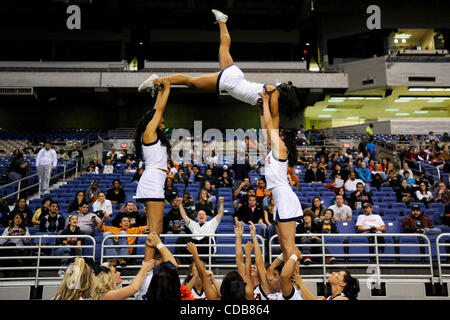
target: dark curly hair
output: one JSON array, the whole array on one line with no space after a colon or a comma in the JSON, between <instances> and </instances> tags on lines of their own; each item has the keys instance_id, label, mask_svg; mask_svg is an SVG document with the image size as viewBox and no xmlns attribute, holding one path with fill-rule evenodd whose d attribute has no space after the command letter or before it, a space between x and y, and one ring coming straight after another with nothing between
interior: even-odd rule
<instances>
[{"instance_id":1,"label":"dark curly hair","mask_svg":"<svg viewBox=\"0 0 450 320\"><path fill-rule=\"evenodd\" d=\"M302 106L301 103L302 98L299 91L297 87L293 86L291 80L286 83L282 83L277 86L277 91L278 89L280 95L279 102L280 112L290 117L290 119L299 112Z\"/></svg>"},{"instance_id":2,"label":"dark curly hair","mask_svg":"<svg viewBox=\"0 0 450 320\"><path fill-rule=\"evenodd\" d=\"M345 269L344 281L346 284L345 288L344 288L343 292L348 299L351 300L357 300L357 297L360 290L359 281L351 275L350 271L346 270Z\"/></svg>"},{"instance_id":3,"label":"dark curly hair","mask_svg":"<svg viewBox=\"0 0 450 320\"><path fill-rule=\"evenodd\" d=\"M142 135L145 131L148 124L153 118L153 117L157 109L153 109L148 111L144 115L139 121L135 130L135 137L134 141L136 160L143 160L142 153ZM168 138L163 131L158 128L156 129L157 138L163 146L166 146L168 155L170 155L171 150L171 146L170 142Z\"/></svg>"},{"instance_id":4,"label":"dark curly hair","mask_svg":"<svg viewBox=\"0 0 450 320\"><path fill-rule=\"evenodd\" d=\"M289 130L285 130L282 137L288 152L288 163L289 167L294 167L297 161L297 146L295 138L295 134Z\"/></svg>"}]
</instances>

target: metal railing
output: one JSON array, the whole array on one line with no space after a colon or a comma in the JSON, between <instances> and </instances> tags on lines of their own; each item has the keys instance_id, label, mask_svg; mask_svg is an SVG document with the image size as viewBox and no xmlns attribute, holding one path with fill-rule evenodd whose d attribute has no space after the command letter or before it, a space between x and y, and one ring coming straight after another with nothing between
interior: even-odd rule
<instances>
[{"instance_id":1,"label":"metal railing","mask_svg":"<svg viewBox=\"0 0 450 320\"><path fill-rule=\"evenodd\" d=\"M315 257L322 258L322 262L308 265L302 265L302 269L322 269L321 273L317 275L301 275L305 278L311 278L322 279L325 284L327 280L327 269L332 268L347 268L351 267L362 268L370 268L366 274L360 274L352 273L355 277L362 278L369 277L373 280L374 274L370 271L375 270L376 283L380 284L382 279L400 279L402 278L411 279L411 277L427 279L434 285L433 266L429 239L425 236L420 234L316 234L312 236L320 238L320 243L302 244L297 246L302 247L320 248L322 253L308 254L308 257L313 258ZM381 248L387 248L390 247L405 247L426 248L426 253L414 254L395 253L381 253ZM372 252L366 253L326 253L325 249L331 247L340 247L347 248L356 247L373 248ZM325 238L353 238L361 238L365 237L374 239L372 243L346 243L343 241L340 243L325 243ZM378 239L388 237L396 238L405 237L410 238L415 237L424 241L415 244L383 243ZM399 268L403 271L407 269L419 268L430 272L427 274L420 274L402 273L394 274L392 271L387 274L381 274L381 268ZM355 262L326 264L327 257L342 258L367 258L370 262ZM269 239L269 263L273 262L273 249L277 247L280 250L280 245L272 243L279 237L275 235ZM406 263L396 262L396 258L407 258L407 257L424 259L422 263ZM387 263L379 258L393 258L395 262ZM296 237L311 237L311 234L296 234Z\"/></svg>"},{"instance_id":2,"label":"metal railing","mask_svg":"<svg viewBox=\"0 0 450 320\"><path fill-rule=\"evenodd\" d=\"M183 238L204 237L208 237L208 244L196 244L197 248L208 247L208 253L205 254L199 253L200 258L206 262L206 266L211 270L213 268L236 268L237 266L234 262L232 263L223 264L217 263L216 259L227 258L232 258L235 262L235 253L228 254L226 253L217 253L217 248L235 248L235 243L217 243L217 238L235 238L235 234L161 234L160 237L164 244L168 248L186 248L186 244L167 243L167 238ZM118 245L120 244L106 245L105 243L108 239L115 238L126 238L130 237L141 238L146 238L148 234L133 234L123 235L109 235L103 238L101 249L100 261L102 264L106 260L116 259L116 260L129 258L136 259L144 259L144 254L122 255L115 255L111 256L105 255L105 249L131 248L145 248L145 244L137 244L138 240L132 245ZM263 237L257 234L263 258L264 261L265 253L265 241ZM189 253L183 254L174 253L174 258L190 258L193 256ZM244 245L244 239L249 241L253 240L250 234L243 234L242 239ZM131 269L140 268L141 264L127 265L127 268ZM189 268L189 265L184 264L180 264L179 269Z\"/></svg>"},{"instance_id":3,"label":"metal railing","mask_svg":"<svg viewBox=\"0 0 450 320\"><path fill-rule=\"evenodd\" d=\"M38 173L27 176L4 185L0 187L0 194L2 189L6 189L10 186L15 186L17 183L17 191L11 193L4 196L3 199L7 199L15 195L18 201L23 190L24 191L37 187L39 188L39 194L41 194L40 185L40 181L34 184L24 187L22 181L24 181L38 176ZM59 179L62 175L62 181L65 182L67 177L68 173L75 171L75 179L78 175L78 167L81 162L81 168L83 161L82 157L81 159L76 159L68 161L63 164L63 171L50 176L50 183L54 179ZM74 167L67 169L67 165L71 163L74 160Z\"/></svg>"},{"instance_id":4,"label":"metal railing","mask_svg":"<svg viewBox=\"0 0 450 320\"><path fill-rule=\"evenodd\" d=\"M440 284L443 284L444 279L450 279L450 253L446 253L449 251L446 249L450 247L450 241L447 243L440 243L440 239L447 238L447 240L450 240L450 233L441 233L436 239L437 260L438 266L439 280ZM441 247L445 248L444 249L444 253L441 253ZM446 262L442 262L443 259L446 259ZM446 272L445 270L444 272L443 268L447 268Z\"/></svg>"},{"instance_id":5,"label":"metal railing","mask_svg":"<svg viewBox=\"0 0 450 320\"><path fill-rule=\"evenodd\" d=\"M96 243L94 237L87 235L77 235L77 239L89 239L93 243L89 245L85 244L80 246L76 245L63 245L49 244L49 239L54 239L56 243L56 239L67 239L68 235L32 235L28 236L0 236L0 240L23 239L24 242L28 242L28 244L23 246L18 246L0 245L0 262L4 265L3 261L12 260L23 260L30 261L32 265L34 261L36 265L24 266L0 266L0 272L8 271L35 271L35 275L32 277L11 277L1 279L3 280L8 280L7 283L14 281L23 281L32 280L36 288L41 280L52 280L60 279L58 276L54 277L44 277L40 276L42 270L56 270L68 268L60 265L43 266L42 262L46 260L63 259L69 259L77 257L95 258L95 247ZM58 248L91 249L92 249L92 254L83 254L83 252L79 255L69 255L63 256L47 255L45 252L50 249L60 249ZM6 256L2 254L2 250L17 250L25 250L23 255ZM35 238L37 242L33 241Z\"/></svg>"}]
</instances>

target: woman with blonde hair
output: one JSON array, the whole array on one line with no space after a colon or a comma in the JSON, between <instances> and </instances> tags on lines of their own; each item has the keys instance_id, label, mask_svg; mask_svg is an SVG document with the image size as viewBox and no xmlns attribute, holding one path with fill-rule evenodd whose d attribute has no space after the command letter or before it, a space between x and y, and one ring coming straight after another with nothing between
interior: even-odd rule
<instances>
[{"instance_id":1,"label":"woman with blonde hair","mask_svg":"<svg viewBox=\"0 0 450 320\"><path fill-rule=\"evenodd\" d=\"M120 276L121 272L117 271L113 264L109 262L106 262L94 268L94 281L92 291L92 300L124 300L134 295L141 287L145 279L147 272L151 270L154 266L154 262L144 261L138 273L128 286L120 288L117 288L123 281Z\"/></svg>"},{"instance_id":2,"label":"woman with blonde hair","mask_svg":"<svg viewBox=\"0 0 450 320\"><path fill-rule=\"evenodd\" d=\"M50 300L82 300L89 299L91 293L90 291L94 282L92 269L90 265L86 263L85 259L77 257L74 262L70 264L65 273L65 275L59 287L55 296Z\"/></svg>"},{"instance_id":3,"label":"woman with blonde hair","mask_svg":"<svg viewBox=\"0 0 450 320\"><path fill-rule=\"evenodd\" d=\"M200 192L199 197L195 205L196 209L196 212L199 212L201 210L205 211L205 213L209 216L214 216L214 211L212 207L212 204L209 199L209 195L207 190L203 188Z\"/></svg>"}]
</instances>

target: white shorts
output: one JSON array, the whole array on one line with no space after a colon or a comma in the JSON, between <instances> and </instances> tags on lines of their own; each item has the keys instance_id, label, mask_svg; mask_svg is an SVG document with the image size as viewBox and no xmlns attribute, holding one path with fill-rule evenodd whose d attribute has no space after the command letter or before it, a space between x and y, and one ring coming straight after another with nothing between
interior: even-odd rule
<instances>
[{"instance_id":1,"label":"white shorts","mask_svg":"<svg viewBox=\"0 0 450 320\"><path fill-rule=\"evenodd\" d=\"M166 177L167 173L159 169L145 169L139 181L136 194L136 199L138 202L157 201L164 201L165 199L164 189Z\"/></svg>"},{"instance_id":2,"label":"white shorts","mask_svg":"<svg viewBox=\"0 0 450 320\"><path fill-rule=\"evenodd\" d=\"M263 92L265 85L261 83L257 83L246 80L244 74L239 67L235 65L231 65L221 71L219 75L217 86L219 93L225 91L235 98L251 105L256 105L262 102L261 98L258 94Z\"/></svg>"},{"instance_id":3,"label":"white shorts","mask_svg":"<svg viewBox=\"0 0 450 320\"><path fill-rule=\"evenodd\" d=\"M272 195L274 198L275 203L274 212L274 222L286 222L299 220L303 215L302 207L298 198L289 186L278 186L271 189Z\"/></svg>"}]
</instances>

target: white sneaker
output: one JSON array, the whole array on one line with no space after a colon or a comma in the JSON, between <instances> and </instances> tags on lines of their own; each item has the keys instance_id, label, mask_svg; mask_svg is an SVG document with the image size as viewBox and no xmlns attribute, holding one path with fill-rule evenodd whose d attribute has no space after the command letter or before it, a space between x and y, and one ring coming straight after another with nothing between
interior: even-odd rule
<instances>
[{"instance_id":1,"label":"white sneaker","mask_svg":"<svg viewBox=\"0 0 450 320\"><path fill-rule=\"evenodd\" d=\"M215 16L217 22L224 22L225 24L226 20L227 22L228 16L217 10L213 9L211 10L212 12Z\"/></svg>"},{"instance_id":2,"label":"white sneaker","mask_svg":"<svg viewBox=\"0 0 450 320\"><path fill-rule=\"evenodd\" d=\"M154 92L155 91L155 87L153 83L154 80L159 78L158 77L156 74L155 74L153 74L148 78L139 86L138 91L141 92L146 91L150 91Z\"/></svg>"},{"instance_id":3,"label":"white sneaker","mask_svg":"<svg viewBox=\"0 0 450 320\"><path fill-rule=\"evenodd\" d=\"M65 270L64 269L60 269L58 272L58 276L61 278L63 278L65 275Z\"/></svg>"}]
</instances>

